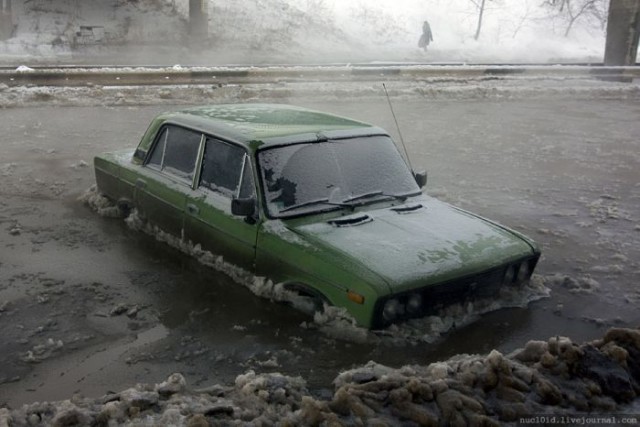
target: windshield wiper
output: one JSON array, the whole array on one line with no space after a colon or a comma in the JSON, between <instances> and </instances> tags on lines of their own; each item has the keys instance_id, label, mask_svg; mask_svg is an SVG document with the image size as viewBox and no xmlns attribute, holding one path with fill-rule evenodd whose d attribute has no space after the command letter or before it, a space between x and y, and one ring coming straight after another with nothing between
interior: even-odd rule
<instances>
[{"instance_id":1,"label":"windshield wiper","mask_svg":"<svg viewBox=\"0 0 640 427\"><path fill-rule=\"evenodd\" d=\"M414 196L421 194L421 191L410 192L406 193L394 194L386 193L381 190L377 190L362 194L353 196L343 200L342 199L342 203L350 203L359 200L377 196L391 197L403 201L409 197Z\"/></svg>"},{"instance_id":2,"label":"windshield wiper","mask_svg":"<svg viewBox=\"0 0 640 427\"><path fill-rule=\"evenodd\" d=\"M381 190L376 190L378 191L373 191L362 194L349 197L343 200L342 199L342 203L350 203L354 201L371 197L382 195L384 195L383 191Z\"/></svg>"},{"instance_id":3,"label":"windshield wiper","mask_svg":"<svg viewBox=\"0 0 640 427\"><path fill-rule=\"evenodd\" d=\"M348 207L353 209L353 205L343 202L337 202L329 201L329 198L325 197L325 198L316 199L303 202L289 206L279 210L279 213L282 213L300 208L320 204L324 204L343 207Z\"/></svg>"},{"instance_id":4,"label":"windshield wiper","mask_svg":"<svg viewBox=\"0 0 640 427\"><path fill-rule=\"evenodd\" d=\"M381 190L377 190L361 194L352 196L341 201L334 201L332 197L326 197L307 201L296 204L280 209L278 213L283 213L300 208L321 204L342 207L347 207L353 210L358 205L352 202L377 196L390 197L398 200L403 201L410 197L418 195L422 193L421 191L417 191L405 193L395 194L385 193Z\"/></svg>"}]
</instances>

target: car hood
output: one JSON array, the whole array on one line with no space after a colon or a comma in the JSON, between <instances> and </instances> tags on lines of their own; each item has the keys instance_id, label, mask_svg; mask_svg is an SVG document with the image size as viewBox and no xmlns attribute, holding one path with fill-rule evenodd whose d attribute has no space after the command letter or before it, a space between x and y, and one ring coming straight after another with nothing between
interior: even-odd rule
<instances>
[{"instance_id":1,"label":"car hood","mask_svg":"<svg viewBox=\"0 0 640 427\"><path fill-rule=\"evenodd\" d=\"M534 247L515 233L494 223L424 195L404 205L361 211L332 220L294 226L289 228L313 244L337 251L383 278L389 286L389 292L398 292L484 271L534 253Z\"/></svg>"}]
</instances>

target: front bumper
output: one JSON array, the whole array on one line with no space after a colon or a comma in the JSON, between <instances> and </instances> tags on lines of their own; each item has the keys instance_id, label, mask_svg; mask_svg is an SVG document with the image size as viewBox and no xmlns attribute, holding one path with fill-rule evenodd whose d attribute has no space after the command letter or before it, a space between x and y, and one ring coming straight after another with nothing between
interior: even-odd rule
<instances>
[{"instance_id":1,"label":"front bumper","mask_svg":"<svg viewBox=\"0 0 640 427\"><path fill-rule=\"evenodd\" d=\"M486 298L497 294L503 286L518 286L529 280L541 255L536 255L518 260L477 274L426 286L387 296L377 301L374 310L373 329L382 329L392 324L408 320L412 318L419 318L434 314L444 307L452 304L466 301L471 299ZM391 316L389 309L385 310L387 303L394 300L398 302L392 303L395 315ZM415 303L420 300L420 304Z\"/></svg>"}]
</instances>

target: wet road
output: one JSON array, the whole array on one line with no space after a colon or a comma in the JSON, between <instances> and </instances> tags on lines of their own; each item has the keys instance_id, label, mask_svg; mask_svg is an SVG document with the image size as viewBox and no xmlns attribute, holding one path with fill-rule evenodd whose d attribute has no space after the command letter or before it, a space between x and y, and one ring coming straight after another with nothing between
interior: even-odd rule
<instances>
[{"instance_id":1,"label":"wet road","mask_svg":"<svg viewBox=\"0 0 640 427\"><path fill-rule=\"evenodd\" d=\"M640 102L625 100L504 100L427 101L423 99L395 101L394 105L413 166L429 170L428 194L499 221L531 236L543 246L543 256L537 271L552 290L551 298L532 303L528 309L506 309L483 316L479 321L449 333L440 343L428 344L355 343L336 340L309 326L309 318L289 307L263 300L225 276L115 219L100 217L77 199L93 183L92 156L99 152L134 146L155 114L172 107L6 109L0 113L0 316L0 404L64 399L76 391L94 397L138 383L160 381L173 372L182 372L193 385L228 382L248 369L302 376L320 394L339 371L371 360L395 366L413 363L424 364L460 353L483 353L495 348L508 352L529 340L564 334L578 341L599 337L608 325L636 326L640 323L638 278L640 271ZM397 133L385 98L364 101L290 102L364 120Z\"/></svg>"}]
</instances>

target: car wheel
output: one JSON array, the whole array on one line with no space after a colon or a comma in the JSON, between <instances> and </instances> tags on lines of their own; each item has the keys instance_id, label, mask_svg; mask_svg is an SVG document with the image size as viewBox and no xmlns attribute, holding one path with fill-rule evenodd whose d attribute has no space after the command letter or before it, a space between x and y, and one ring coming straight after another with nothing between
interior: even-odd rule
<instances>
[{"instance_id":1,"label":"car wheel","mask_svg":"<svg viewBox=\"0 0 640 427\"><path fill-rule=\"evenodd\" d=\"M300 301L289 301L290 304L295 307L308 314L312 315L316 312L322 312L324 309L324 305L330 305L329 301L320 293L304 285L298 284L285 284L285 289L295 293L300 299Z\"/></svg>"},{"instance_id":2,"label":"car wheel","mask_svg":"<svg viewBox=\"0 0 640 427\"><path fill-rule=\"evenodd\" d=\"M132 208L130 203L128 200L120 199L116 204L119 213L122 218L128 218L131 213Z\"/></svg>"}]
</instances>

